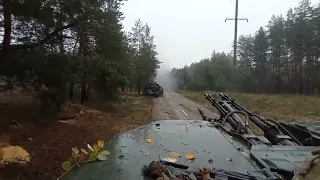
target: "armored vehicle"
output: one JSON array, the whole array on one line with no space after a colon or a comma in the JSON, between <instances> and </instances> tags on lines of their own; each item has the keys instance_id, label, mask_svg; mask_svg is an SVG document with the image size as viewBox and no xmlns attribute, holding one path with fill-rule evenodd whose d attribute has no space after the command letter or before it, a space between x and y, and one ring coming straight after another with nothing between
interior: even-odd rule
<instances>
[{"instance_id":1,"label":"armored vehicle","mask_svg":"<svg viewBox=\"0 0 320 180\"><path fill-rule=\"evenodd\" d=\"M151 96L158 97L163 95L163 87L162 87L156 82L151 82L147 84L146 84L143 91L143 95L147 96Z\"/></svg>"},{"instance_id":2,"label":"armored vehicle","mask_svg":"<svg viewBox=\"0 0 320 180\"><path fill-rule=\"evenodd\" d=\"M202 120L167 120L155 121L151 123L123 133L113 138L111 142L104 147L111 152L108 160L85 164L81 167L69 172L63 179L84 180L92 179L111 180L120 180L161 179L161 174L164 179L202 179L229 180L270 180L291 179L304 162L319 145L319 123L304 123L300 122L288 123L280 123L253 113L246 109L229 96L225 94L220 94L220 100L214 99L210 94L204 93L205 98L218 110L220 117L215 119L206 116L202 110L198 108ZM251 129L251 125L257 126L262 131L264 135L255 135Z\"/></svg>"}]
</instances>

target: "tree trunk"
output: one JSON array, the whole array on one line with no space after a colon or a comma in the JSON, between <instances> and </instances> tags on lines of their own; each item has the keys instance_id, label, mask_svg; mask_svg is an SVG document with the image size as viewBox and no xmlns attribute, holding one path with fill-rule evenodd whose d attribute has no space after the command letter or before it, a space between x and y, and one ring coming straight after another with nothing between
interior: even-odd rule
<instances>
[{"instance_id":1,"label":"tree trunk","mask_svg":"<svg viewBox=\"0 0 320 180\"><path fill-rule=\"evenodd\" d=\"M286 86L285 91L293 92L291 91L293 90L289 90L292 88L288 88L290 86L291 82L290 73L289 58L285 58L286 71L284 72L286 72L287 82L287 87ZM290 58L291 56L291 49L290 51Z\"/></svg>"},{"instance_id":2,"label":"tree trunk","mask_svg":"<svg viewBox=\"0 0 320 180\"><path fill-rule=\"evenodd\" d=\"M74 90L74 83L70 83L69 88L69 93L68 97L69 95L69 100L73 101L71 100L73 100Z\"/></svg>"},{"instance_id":3,"label":"tree trunk","mask_svg":"<svg viewBox=\"0 0 320 180\"><path fill-rule=\"evenodd\" d=\"M81 104L84 104L85 100L86 102L87 95L86 80L83 80L83 81L81 85Z\"/></svg>"},{"instance_id":4,"label":"tree trunk","mask_svg":"<svg viewBox=\"0 0 320 180\"><path fill-rule=\"evenodd\" d=\"M88 101L89 99L89 94L91 87L92 86L88 86L86 89L86 94L85 101Z\"/></svg>"},{"instance_id":5,"label":"tree trunk","mask_svg":"<svg viewBox=\"0 0 320 180\"><path fill-rule=\"evenodd\" d=\"M3 0L3 8L4 28L3 45L2 52L2 56L1 61L2 61L0 66L4 68L1 70L4 70L5 72L9 69L7 68L6 68L8 61L9 61L11 40L12 27L11 10L11 0Z\"/></svg>"},{"instance_id":6,"label":"tree trunk","mask_svg":"<svg viewBox=\"0 0 320 180\"><path fill-rule=\"evenodd\" d=\"M140 84L141 86L141 80L139 79L137 83L138 96L139 95L141 94Z\"/></svg>"}]
</instances>

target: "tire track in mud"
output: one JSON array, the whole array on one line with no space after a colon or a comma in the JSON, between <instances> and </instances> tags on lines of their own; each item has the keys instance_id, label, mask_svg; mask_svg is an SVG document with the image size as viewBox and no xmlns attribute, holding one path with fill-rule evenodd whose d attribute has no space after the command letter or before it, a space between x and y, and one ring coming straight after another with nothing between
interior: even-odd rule
<instances>
[{"instance_id":1,"label":"tire track in mud","mask_svg":"<svg viewBox=\"0 0 320 180\"><path fill-rule=\"evenodd\" d=\"M172 109L172 105L170 102L170 94L169 96L166 92L163 97L160 97L154 98L153 103L154 103L153 108L153 115L152 113L153 120L161 120L176 119L180 119L180 118L177 112L173 107Z\"/></svg>"},{"instance_id":2,"label":"tire track in mud","mask_svg":"<svg viewBox=\"0 0 320 180\"><path fill-rule=\"evenodd\" d=\"M204 110L206 116L212 116L210 117L216 116L216 114L204 108L200 105L190 100L179 94L172 92L167 92L166 94L165 92L163 97L160 97L154 98L153 105L153 120L194 120L201 119L197 109L199 107L203 110Z\"/></svg>"}]
</instances>

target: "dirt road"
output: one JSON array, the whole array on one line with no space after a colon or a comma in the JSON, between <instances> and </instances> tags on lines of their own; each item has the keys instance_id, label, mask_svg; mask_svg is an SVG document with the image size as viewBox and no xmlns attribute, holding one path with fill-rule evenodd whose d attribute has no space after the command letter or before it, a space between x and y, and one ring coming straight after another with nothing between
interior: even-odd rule
<instances>
[{"instance_id":1,"label":"dirt road","mask_svg":"<svg viewBox=\"0 0 320 180\"><path fill-rule=\"evenodd\" d=\"M192 101L177 93L173 92L167 92L166 94L165 92L163 97L154 98L153 116L153 120L166 120L170 119L179 120L194 120L201 119L201 117L197 109L199 107L204 111L205 115L209 117L213 117L217 115L216 114L211 112L207 109L204 108L200 105Z\"/></svg>"}]
</instances>

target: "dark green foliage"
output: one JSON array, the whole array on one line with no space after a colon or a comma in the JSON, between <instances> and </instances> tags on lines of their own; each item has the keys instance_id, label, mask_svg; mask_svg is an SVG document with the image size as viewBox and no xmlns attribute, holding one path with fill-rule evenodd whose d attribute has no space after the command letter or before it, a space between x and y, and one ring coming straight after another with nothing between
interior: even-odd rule
<instances>
[{"instance_id":1,"label":"dark green foliage","mask_svg":"<svg viewBox=\"0 0 320 180\"><path fill-rule=\"evenodd\" d=\"M235 87L232 87L233 75L234 77L232 66L232 56L228 55L224 53L213 53L211 59L204 59L197 63L194 63L189 66L184 66L186 67L178 69L174 69L170 72L177 78L177 84L178 88L183 89L188 89L197 91L204 90L213 90L213 89L221 91L230 90Z\"/></svg>"},{"instance_id":2,"label":"dark green foliage","mask_svg":"<svg viewBox=\"0 0 320 180\"><path fill-rule=\"evenodd\" d=\"M132 56L132 60L131 62L134 68L134 75L132 79L129 79L136 82L136 86L139 94L144 86L150 81L154 79L156 75L156 71L159 67L160 62L157 57L157 53L155 49L156 47L154 44L154 36L151 35L151 29L147 24L143 25L140 19L136 21L131 33L129 33L130 44Z\"/></svg>"},{"instance_id":3,"label":"dark green foliage","mask_svg":"<svg viewBox=\"0 0 320 180\"><path fill-rule=\"evenodd\" d=\"M116 96L119 88L125 86L139 88L150 79L154 77L159 66L156 52L149 26L141 24L138 28L138 34L134 28L131 34L137 34L138 40L126 35L121 24L123 17L120 11L121 0L76 0L63 1L59 0L34 0L30 1L10 0L0 0L0 10L0 24L3 29L3 42L0 46L0 73L11 86L27 88L36 92L43 107L43 114L49 114L50 119L57 120L57 113L68 98L73 99L74 91L81 91L81 102L85 103L90 97L90 92L94 91L105 100L112 99ZM137 50L137 43L140 44Z\"/></svg>"}]
</instances>

